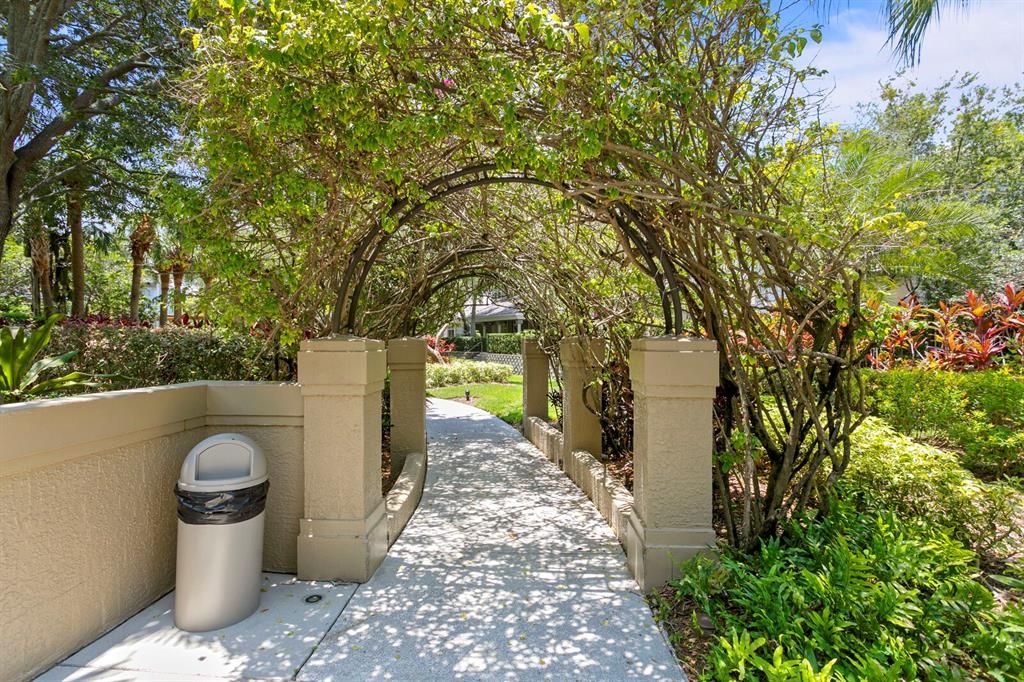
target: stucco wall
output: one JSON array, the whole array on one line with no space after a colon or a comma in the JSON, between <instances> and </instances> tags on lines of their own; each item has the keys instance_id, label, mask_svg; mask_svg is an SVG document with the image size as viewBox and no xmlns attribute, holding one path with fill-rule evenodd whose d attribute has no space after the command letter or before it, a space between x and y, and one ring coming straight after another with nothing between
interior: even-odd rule
<instances>
[{"instance_id":1,"label":"stucco wall","mask_svg":"<svg viewBox=\"0 0 1024 682\"><path fill-rule=\"evenodd\" d=\"M294 571L298 519L302 512L302 404L298 386L217 382L195 383L101 394L0 407L0 652L0 679L25 680L127 618L173 586L177 523L173 488L182 459L191 447L211 433L237 431L250 436L266 450L270 475L264 565L269 570Z\"/></svg>"}]
</instances>

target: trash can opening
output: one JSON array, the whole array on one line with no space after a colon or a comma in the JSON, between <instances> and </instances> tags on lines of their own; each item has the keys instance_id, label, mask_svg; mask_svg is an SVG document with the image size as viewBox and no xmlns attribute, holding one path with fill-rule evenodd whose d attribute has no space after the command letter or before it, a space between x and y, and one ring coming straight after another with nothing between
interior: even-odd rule
<instances>
[{"instance_id":1,"label":"trash can opening","mask_svg":"<svg viewBox=\"0 0 1024 682\"><path fill-rule=\"evenodd\" d=\"M198 454L195 472L196 481L205 481L238 478L252 476L253 458L253 450L239 441L220 441L213 447L207 448Z\"/></svg>"}]
</instances>

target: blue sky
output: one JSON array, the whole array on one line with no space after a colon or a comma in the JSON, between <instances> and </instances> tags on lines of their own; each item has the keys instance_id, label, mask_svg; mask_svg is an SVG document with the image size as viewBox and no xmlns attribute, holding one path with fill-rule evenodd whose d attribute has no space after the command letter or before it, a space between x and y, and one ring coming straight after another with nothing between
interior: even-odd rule
<instances>
[{"instance_id":1,"label":"blue sky","mask_svg":"<svg viewBox=\"0 0 1024 682\"><path fill-rule=\"evenodd\" d=\"M818 22L823 25L824 39L821 45L809 45L804 57L830 73L817 84L819 88L830 92L823 113L823 119L849 123L856 119L856 104L874 99L878 91L878 84L899 72L900 65L886 44L887 32L882 13L883 0L834 0L830 3L822 0L781 0L787 6L782 15L787 23L808 26ZM976 72L982 82L995 86L1007 85L1024 80L1024 0L974 0L968 10L946 10L929 29L924 39L921 63L903 75L925 89L938 85L955 72ZM822 7L829 7L829 11L823 13Z\"/></svg>"}]
</instances>

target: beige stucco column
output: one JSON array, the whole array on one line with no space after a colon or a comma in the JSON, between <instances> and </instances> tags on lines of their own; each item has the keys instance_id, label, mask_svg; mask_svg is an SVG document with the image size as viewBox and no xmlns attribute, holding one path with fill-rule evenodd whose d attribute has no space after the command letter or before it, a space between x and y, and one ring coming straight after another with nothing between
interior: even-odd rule
<instances>
[{"instance_id":1,"label":"beige stucco column","mask_svg":"<svg viewBox=\"0 0 1024 682\"><path fill-rule=\"evenodd\" d=\"M602 432L599 418L584 403L584 388L589 386L587 393L592 401L599 399L600 387L593 384L598 376L605 349L603 340L578 337L567 337L561 341L559 349L563 378L562 408L563 412L563 460L560 464L565 471L572 467L574 450L585 450L600 459L602 453ZM574 481L573 472L569 472Z\"/></svg>"},{"instance_id":2,"label":"beige stucco column","mask_svg":"<svg viewBox=\"0 0 1024 682\"><path fill-rule=\"evenodd\" d=\"M426 342L418 338L396 338L387 342L387 362L390 373L391 462L391 477L396 479L402 470L407 454L426 453L425 409L426 389L425 371L427 352Z\"/></svg>"},{"instance_id":3,"label":"beige stucco column","mask_svg":"<svg viewBox=\"0 0 1024 682\"><path fill-rule=\"evenodd\" d=\"M366 582L385 556L387 545L387 522L381 491L381 397L386 371L386 353L383 341L341 336L302 342L298 359L298 377L303 397L304 421L304 501L305 517L301 519L297 550L298 578Z\"/></svg>"},{"instance_id":4,"label":"beige stucco column","mask_svg":"<svg viewBox=\"0 0 1024 682\"><path fill-rule=\"evenodd\" d=\"M631 570L644 590L656 588L676 576L679 563L712 546L716 540L712 525L712 463L713 441L712 408L719 377L716 344L712 340L672 337L652 337L633 341L630 357L630 372L634 398L634 511L630 518L626 547Z\"/></svg>"},{"instance_id":5,"label":"beige stucco column","mask_svg":"<svg viewBox=\"0 0 1024 682\"><path fill-rule=\"evenodd\" d=\"M524 425L529 417L537 417L547 421L548 413L549 360L547 355L541 348L536 338L523 338L522 343L523 377L523 417Z\"/></svg>"}]
</instances>

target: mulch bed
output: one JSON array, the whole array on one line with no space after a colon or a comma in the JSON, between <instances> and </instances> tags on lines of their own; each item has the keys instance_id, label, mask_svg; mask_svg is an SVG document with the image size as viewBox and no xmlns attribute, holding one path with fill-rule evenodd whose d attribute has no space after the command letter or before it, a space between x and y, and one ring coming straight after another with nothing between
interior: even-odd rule
<instances>
[{"instance_id":1,"label":"mulch bed","mask_svg":"<svg viewBox=\"0 0 1024 682\"><path fill-rule=\"evenodd\" d=\"M651 608L662 621L663 625L670 634L670 642L677 658L689 679L700 679L701 673L705 671L705 661L711 649L717 640L710 618L698 611L694 602L688 599L678 600L672 589L666 586L658 590L658 598L651 598Z\"/></svg>"}]
</instances>

